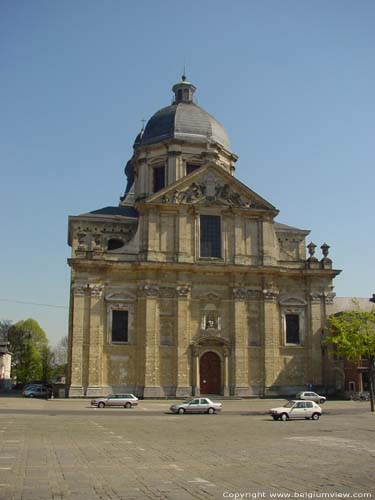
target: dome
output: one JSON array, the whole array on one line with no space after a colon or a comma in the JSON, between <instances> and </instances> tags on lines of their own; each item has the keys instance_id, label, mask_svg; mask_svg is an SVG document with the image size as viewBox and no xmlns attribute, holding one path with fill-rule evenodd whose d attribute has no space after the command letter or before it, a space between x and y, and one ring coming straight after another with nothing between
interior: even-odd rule
<instances>
[{"instance_id":1,"label":"dome","mask_svg":"<svg viewBox=\"0 0 375 500\"><path fill-rule=\"evenodd\" d=\"M224 127L213 117L203 109L194 103L192 99L195 89L194 85L185 81L183 76L182 81L174 85L173 90L175 93L175 100L173 104L160 110L153 115L147 123L145 129L141 138L137 137L136 144L146 145L153 144L170 139L177 139L192 142L204 143L210 141L216 142L230 152L230 143L228 135Z\"/></svg>"}]
</instances>

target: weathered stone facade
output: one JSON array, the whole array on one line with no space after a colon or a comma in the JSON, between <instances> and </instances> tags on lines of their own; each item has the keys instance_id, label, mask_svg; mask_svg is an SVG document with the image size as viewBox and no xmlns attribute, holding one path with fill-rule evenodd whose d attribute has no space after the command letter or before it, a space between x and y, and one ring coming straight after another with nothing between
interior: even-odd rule
<instances>
[{"instance_id":1,"label":"weathered stone facade","mask_svg":"<svg viewBox=\"0 0 375 500\"><path fill-rule=\"evenodd\" d=\"M177 396L205 393L243 396L292 393L308 384L318 387L325 384L321 339L322 329L332 306L332 280L339 271L333 271L326 244L322 246L323 256L319 261L314 255L316 245L310 244L308 259L306 255L306 237L310 232L274 222L279 210L233 177L237 156L229 151L229 142L220 124L192 102L193 86L184 80L174 87L176 99L173 105L155 114L136 139L133 156L126 166L128 186L120 205L69 218L69 243L71 247L70 367L69 396L96 395L111 392L131 392L144 397ZM166 113L175 113L173 130L165 125ZM116 330L116 318L120 318L122 327ZM181 89L190 90L184 101ZM217 244L210 247L210 234ZM206 135L201 131L202 123L207 129Z\"/></svg>"}]
</instances>

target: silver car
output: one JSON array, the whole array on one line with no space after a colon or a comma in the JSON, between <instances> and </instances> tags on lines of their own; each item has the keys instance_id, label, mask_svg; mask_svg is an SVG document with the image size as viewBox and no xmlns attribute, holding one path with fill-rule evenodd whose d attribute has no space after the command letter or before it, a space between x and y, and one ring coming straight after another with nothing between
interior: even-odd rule
<instances>
[{"instance_id":1,"label":"silver car","mask_svg":"<svg viewBox=\"0 0 375 500\"><path fill-rule=\"evenodd\" d=\"M192 400L178 404L175 404L170 407L171 412L180 414L187 413L205 413L212 414L221 411L222 407L222 403L214 402L207 398L194 398Z\"/></svg>"},{"instance_id":2,"label":"silver car","mask_svg":"<svg viewBox=\"0 0 375 500\"><path fill-rule=\"evenodd\" d=\"M311 391L302 391L304 392L300 392L296 395L296 399L303 400L307 400L322 404L326 402L326 397Z\"/></svg>"},{"instance_id":3,"label":"silver car","mask_svg":"<svg viewBox=\"0 0 375 500\"><path fill-rule=\"evenodd\" d=\"M138 398L132 394L113 394L106 397L97 398L91 400L91 405L99 408L103 408L107 406L114 406L121 407L130 408L138 404Z\"/></svg>"}]
</instances>

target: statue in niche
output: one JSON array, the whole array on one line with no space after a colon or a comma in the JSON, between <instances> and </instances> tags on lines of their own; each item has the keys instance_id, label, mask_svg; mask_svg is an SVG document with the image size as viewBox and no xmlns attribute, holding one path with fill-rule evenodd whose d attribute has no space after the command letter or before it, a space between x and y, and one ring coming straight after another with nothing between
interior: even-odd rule
<instances>
[{"instance_id":1,"label":"statue in niche","mask_svg":"<svg viewBox=\"0 0 375 500\"><path fill-rule=\"evenodd\" d=\"M216 328L217 326L214 316L211 314L207 316L206 319L205 329Z\"/></svg>"}]
</instances>

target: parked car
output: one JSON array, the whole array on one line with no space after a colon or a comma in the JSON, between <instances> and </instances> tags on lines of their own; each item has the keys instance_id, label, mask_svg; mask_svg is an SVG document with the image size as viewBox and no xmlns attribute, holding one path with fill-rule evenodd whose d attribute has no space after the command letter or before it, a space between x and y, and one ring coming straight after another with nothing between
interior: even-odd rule
<instances>
[{"instance_id":1,"label":"parked car","mask_svg":"<svg viewBox=\"0 0 375 500\"><path fill-rule=\"evenodd\" d=\"M113 394L108 396L94 399L91 400L91 405L99 408L103 408L107 406L116 406L120 407L130 408L138 404L138 399L135 395L131 394Z\"/></svg>"},{"instance_id":2,"label":"parked car","mask_svg":"<svg viewBox=\"0 0 375 500\"><path fill-rule=\"evenodd\" d=\"M319 405L312 401L292 400L287 403L281 407L272 408L269 412L274 420L281 420L285 421L290 419L299 418L303 418L307 419L318 420L322 414L322 410Z\"/></svg>"},{"instance_id":3,"label":"parked car","mask_svg":"<svg viewBox=\"0 0 375 500\"><path fill-rule=\"evenodd\" d=\"M43 398L47 399L51 397L52 395L52 391L49 387L37 384L33 385L29 385L24 389L22 393L24 397L35 398Z\"/></svg>"},{"instance_id":4,"label":"parked car","mask_svg":"<svg viewBox=\"0 0 375 500\"><path fill-rule=\"evenodd\" d=\"M320 395L314 392L308 391L302 391L304 392L300 392L296 395L296 399L303 400L307 400L322 404L326 402L326 397Z\"/></svg>"},{"instance_id":5,"label":"parked car","mask_svg":"<svg viewBox=\"0 0 375 500\"><path fill-rule=\"evenodd\" d=\"M214 402L207 398L196 398L189 401L178 404L175 404L170 407L170 411L181 414L186 413L207 413L212 414L221 411L222 407L222 403Z\"/></svg>"}]
</instances>

